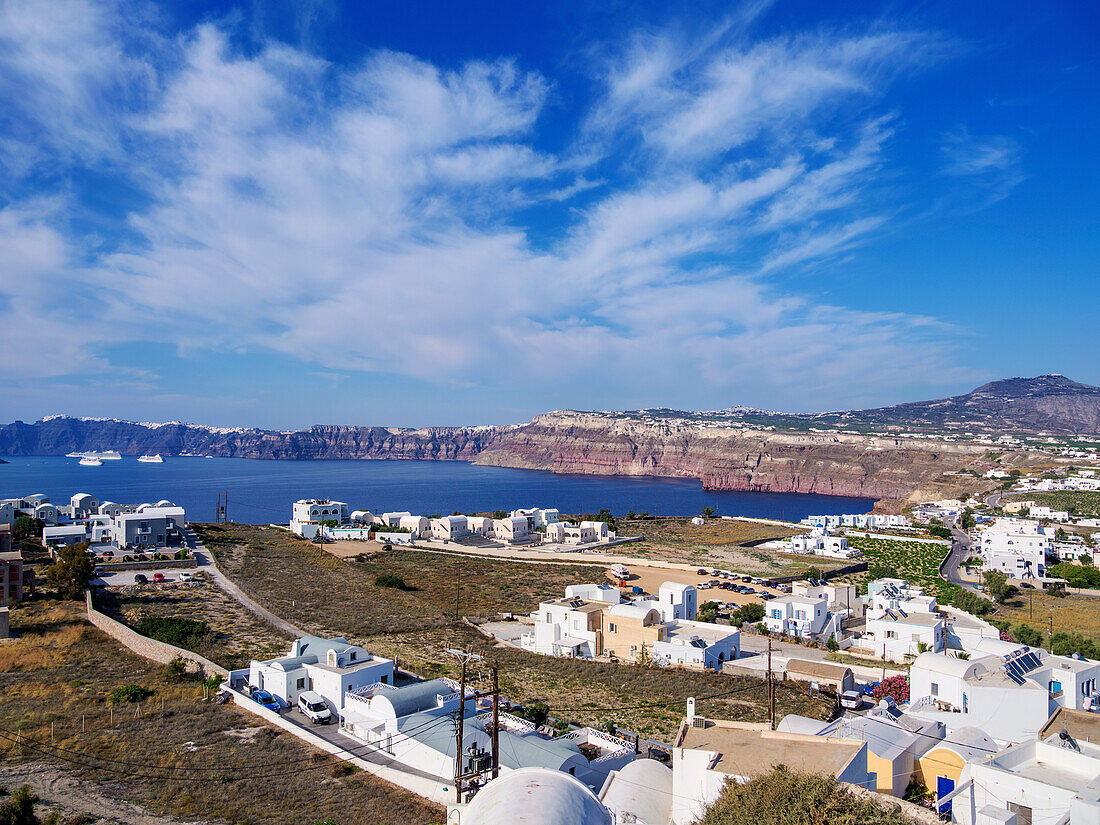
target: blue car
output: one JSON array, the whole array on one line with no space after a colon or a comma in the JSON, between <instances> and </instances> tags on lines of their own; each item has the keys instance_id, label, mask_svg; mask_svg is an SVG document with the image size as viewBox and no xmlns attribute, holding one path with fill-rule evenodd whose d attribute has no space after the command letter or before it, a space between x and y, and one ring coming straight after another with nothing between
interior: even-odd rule
<instances>
[{"instance_id":1,"label":"blue car","mask_svg":"<svg viewBox=\"0 0 1100 825\"><path fill-rule=\"evenodd\" d=\"M281 707L279 703L271 693L262 689L256 689L251 692L251 698L262 706L277 713L281 711Z\"/></svg>"},{"instance_id":2,"label":"blue car","mask_svg":"<svg viewBox=\"0 0 1100 825\"><path fill-rule=\"evenodd\" d=\"M874 689L880 682L873 682L871 683L865 684L858 686L858 691L864 695L872 698Z\"/></svg>"}]
</instances>

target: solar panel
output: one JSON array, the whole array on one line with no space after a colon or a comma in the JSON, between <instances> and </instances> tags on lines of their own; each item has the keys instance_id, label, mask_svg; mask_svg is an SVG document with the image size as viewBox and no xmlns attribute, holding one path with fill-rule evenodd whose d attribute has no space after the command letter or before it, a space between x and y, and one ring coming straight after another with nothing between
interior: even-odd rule
<instances>
[{"instance_id":1,"label":"solar panel","mask_svg":"<svg viewBox=\"0 0 1100 825\"><path fill-rule=\"evenodd\" d=\"M1019 685L1024 685L1024 680L1023 676L1016 672L1007 670L1006 669L1006 673L1010 679Z\"/></svg>"}]
</instances>

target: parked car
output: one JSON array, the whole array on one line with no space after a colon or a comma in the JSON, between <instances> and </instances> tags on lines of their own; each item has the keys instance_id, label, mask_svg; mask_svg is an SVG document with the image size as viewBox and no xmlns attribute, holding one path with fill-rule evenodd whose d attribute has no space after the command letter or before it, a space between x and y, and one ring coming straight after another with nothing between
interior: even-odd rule
<instances>
[{"instance_id":1,"label":"parked car","mask_svg":"<svg viewBox=\"0 0 1100 825\"><path fill-rule=\"evenodd\" d=\"M873 697L874 688L879 684L877 681L858 686L858 690L863 696Z\"/></svg>"},{"instance_id":2,"label":"parked car","mask_svg":"<svg viewBox=\"0 0 1100 825\"><path fill-rule=\"evenodd\" d=\"M193 581L193 573L185 571L180 573L180 581Z\"/></svg>"},{"instance_id":3,"label":"parked car","mask_svg":"<svg viewBox=\"0 0 1100 825\"><path fill-rule=\"evenodd\" d=\"M149 581L147 576L141 573L135 574L135 583L141 584L145 584Z\"/></svg>"},{"instance_id":4,"label":"parked car","mask_svg":"<svg viewBox=\"0 0 1100 825\"><path fill-rule=\"evenodd\" d=\"M703 569L698 569L697 571L697 575L702 576L706 576L707 574L707 570Z\"/></svg>"},{"instance_id":5,"label":"parked car","mask_svg":"<svg viewBox=\"0 0 1100 825\"><path fill-rule=\"evenodd\" d=\"M262 706L277 713L281 711L281 707L277 699L271 693L266 690L257 688L251 691L250 696L252 699Z\"/></svg>"},{"instance_id":6,"label":"parked car","mask_svg":"<svg viewBox=\"0 0 1100 825\"><path fill-rule=\"evenodd\" d=\"M702 582L696 586L698 590L704 590L711 589L713 585L709 582Z\"/></svg>"},{"instance_id":7,"label":"parked car","mask_svg":"<svg viewBox=\"0 0 1100 825\"><path fill-rule=\"evenodd\" d=\"M715 577L719 577L722 575L720 571L715 569L711 571L711 575Z\"/></svg>"},{"instance_id":8,"label":"parked car","mask_svg":"<svg viewBox=\"0 0 1100 825\"><path fill-rule=\"evenodd\" d=\"M842 708L850 710L858 710L862 705L862 697L859 691L850 690L842 693L840 699L840 704Z\"/></svg>"},{"instance_id":9,"label":"parked car","mask_svg":"<svg viewBox=\"0 0 1100 825\"><path fill-rule=\"evenodd\" d=\"M713 587L720 587L722 583L717 579L710 579L709 584Z\"/></svg>"},{"instance_id":10,"label":"parked car","mask_svg":"<svg viewBox=\"0 0 1100 825\"><path fill-rule=\"evenodd\" d=\"M776 598L774 594L763 592L758 595L762 600L767 601Z\"/></svg>"},{"instance_id":11,"label":"parked car","mask_svg":"<svg viewBox=\"0 0 1100 825\"><path fill-rule=\"evenodd\" d=\"M743 587L742 592L747 595L753 595L757 591L752 587Z\"/></svg>"},{"instance_id":12,"label":"parked car","mask_svg":"<svg viewBox=\"0 0 1100 825\"><path fill-rule=\"evenodd\" d=\"M750 576L742 576L741 579L742 582L748 583L752 581L752 577Z\"/></svg>"},{"instance_id":13,"label":"parked car","mask_svg":"<svg viewBox=\"0 0 1100 825\"><path fill-rule=\"evenodd\" d=\"M156 583L162 583L167 580L165 574L161 573L162 572L158 572L153 574L153 581Z\"/></svg>"},{"instance_id":14,"label":"parked car","mask_svg":"<svg viewBox=\"0 0 1100 825\"><path fill-rule=\"evenodd\" d=\"M313 691L305 691L299 694L297 705L298 710L315 724L327 724L332 721L332 713L324 699L321 695Z\"/></svg>"}]
</instances>

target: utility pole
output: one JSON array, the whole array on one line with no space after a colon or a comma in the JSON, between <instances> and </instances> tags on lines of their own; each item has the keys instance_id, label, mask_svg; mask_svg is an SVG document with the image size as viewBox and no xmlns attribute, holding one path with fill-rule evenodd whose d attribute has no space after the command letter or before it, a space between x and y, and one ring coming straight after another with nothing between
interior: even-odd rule
<instances>
[{"instance_id":1,"label":"utility pole","mask_svg":"<svg viewBox=\"0 0 1100 825\"><path fill-rule=\"evenodd\" d=\"M772 641L769 635L768 644L767 679L769 710L769 720L771 729L775 731L775 701L774 678L772 668Z\"/></svg>"},{"instance_id":2,"label":"utility pole","mask_svg":"<svg viewBox=\"0 0 1100 825\"><path fill-rule=\"evenodd\" d=\"M456 803L461 803L462 778L464 773L463 764L464 713L465 707L465 695L467 659L463 657L461 668L458 713L457 724L456 761L455 767Z\"/></svg>"},{"instance_id":3,"label":"utility pole","mask_svg":"<svg viewBox=\"0 0 1100 825\"><path fill-rule=\"evenodd\" d=\"M493 695L492 714L492 779L497 778L499 774L499 739L498 735L499 725L499 697L498 664L494 662L491 666L492 676L492 691Z\"/></svg>"},{"instance_id":4,"label":"utility pole","mask_svg":"<svg viewBox=\"0 0 1100 825\"><path fill-rule=\"evenodd\" d=\"M478 778L489 772L494 779L499 775L499 687L498 663L491 664L492 682L492 690L475 692L469 698L476 704L479 699L492 697L492 718L491 751L489 767L483 767L483 754L473 754L478 760L477 766L467 772L463 760L464 711L467 698L465 694L466 684L466 669L470 654L463 656L460 684L460 699L456 731L456 763L455 768L456 802L462 802L462 793L466 780Z\"/></svg>"}]
</instances>

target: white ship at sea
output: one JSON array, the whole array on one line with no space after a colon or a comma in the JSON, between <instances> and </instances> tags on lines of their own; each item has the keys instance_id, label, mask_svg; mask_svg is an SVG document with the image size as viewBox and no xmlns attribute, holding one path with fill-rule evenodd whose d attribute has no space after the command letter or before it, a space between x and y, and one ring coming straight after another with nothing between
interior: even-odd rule
<instances>
[{"instance_id":1,"label":"white ship at sea","mask_svg":"<svg viewBox=\"0 0 1100 825\"><path fill-rule=\"evenodd\" d=\"M140 456L137 460L138 462L147 463L163 463L163 459L159 453L154 455L144 455Z\"/></svg>"},{"instance_id":2,"label":"white ship at sea","mask_svg":"<svg viewBox=\"0 0 1100 825\"><path fill-rule=\"evenodd\" d=\"M80 466L92 466L97 467L102 466L103 462L100 458L89 455L85 455L78 462Z\"/></svg>"},{"instance_id":3,"label":"white ship at sea","mask_svg":"<svg viewBox=\"0 0 1100 825\"><path fill-rule=\"evenodd\" d=\"M84 452L71 452L65 456L70 458L93 459L100 462L110 460L121 460L121 456L119 452L115 451L88 451ZM99 466L97 465L88 465L91 466Z\"/></svg>"}]
</instances>

